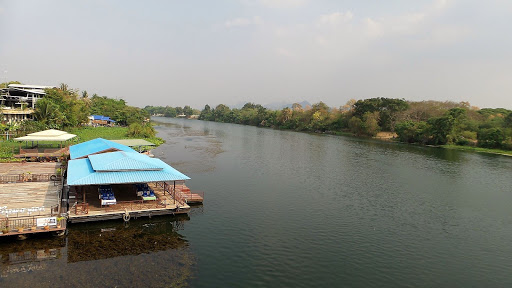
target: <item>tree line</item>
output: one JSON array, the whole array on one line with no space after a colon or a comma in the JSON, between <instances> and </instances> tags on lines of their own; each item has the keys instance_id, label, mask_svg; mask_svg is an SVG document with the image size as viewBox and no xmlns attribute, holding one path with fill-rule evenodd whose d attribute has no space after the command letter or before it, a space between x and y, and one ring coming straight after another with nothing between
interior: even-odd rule
<instances>
[{"instance_id":1,"label":"tree line","mask_svg":"<svg viewBox=\"0 0 512 288\"><path fill-rule=\"evenodd\" d=\"M172 117L172 118L176 117L180 115L184 115L187 117L189 117L193 115L199 115L200 111L196 109L194 109L187 105L187 106L182 107L160 106L147 106L143 109L148 113L153 116L157 116Z\"/></svg>"},{"instance_id":2,"label":"tree line","mask_svg":"<svg viewBox=\"0 0 512 288\"><path fill-rule=\"evenodd\" d=\"M320 102L307 107L303 107L296 103L289 107L278 110L270 110L258 104L250 103L245 104L241 109L232 109L222 103L213 108L206 104L199 117L200 120L222 122L299 131L337 134L342 133L349 133L359 136L376 136L380 131L394 132L399 140L403 142L431 145L443 145L448 144L476 146L499 149L512 150L512 111L501 108L493 109L489 108L481 109L472 106L467 102L460 102L422 101L416 102L390 98L372 98L361 100L350 100L346 105L336 108L328 107L325 103Z\"/></svg>"}]
</instances>

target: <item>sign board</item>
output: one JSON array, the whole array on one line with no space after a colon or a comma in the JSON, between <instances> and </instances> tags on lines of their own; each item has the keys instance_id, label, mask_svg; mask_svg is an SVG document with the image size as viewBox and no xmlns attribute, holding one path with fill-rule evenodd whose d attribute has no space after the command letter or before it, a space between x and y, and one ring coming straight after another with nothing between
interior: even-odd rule
<instances>
[{"instance_id":1,"label":"sign board","mask_svg":"<svg viewBox=\"0 0 512 288\"><path fill-rule=\"evenodd\" d=\"M48 217L46 218L38 218L36 219L36 223L37 227L52 226L56 226L57 224L57 217Z\"/></svg>"}]
</instances>

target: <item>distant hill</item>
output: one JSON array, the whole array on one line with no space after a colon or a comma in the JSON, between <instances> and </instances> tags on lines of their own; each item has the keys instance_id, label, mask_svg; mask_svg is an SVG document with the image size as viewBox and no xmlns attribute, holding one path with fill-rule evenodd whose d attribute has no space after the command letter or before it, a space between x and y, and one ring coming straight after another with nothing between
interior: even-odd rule
<instances>
[{"instance_id":1,"label":"distant hill","mask_svg":"<svg viewBox=\"0 0 512 288\"><path fill-rule=\"evenodd\" d=\"M287 107L292 109L292 105L295 103L278 102L273 102L275 103L271 103L264 105L263 106L268 109L273 110L281 110ZM298 102L303 108L306 108L306 106L311 106L311 104L307 101L301 101L303 102Z\"/></svg>"},{"instance_id":2,"label":"distant hill","mask_svg":"<svg viewBox=\"0 0 512 288\"><path fill-rule=\"evenodd\" d=\"M264 107L270 110L281 110L284 108L289 107L287 108L292 108L292 105L297 102L291 103L283 102L274 102L269 104L261 105ZM229 107L232 109L241 109L247 102L240 102L236 104ZM303 108L306 108L306 106L311 106L310 102L306 101L301 101L303 102L298 102ZM255 104L259 104L261 103L252 102Z\"/></svg>"}]
</instances>

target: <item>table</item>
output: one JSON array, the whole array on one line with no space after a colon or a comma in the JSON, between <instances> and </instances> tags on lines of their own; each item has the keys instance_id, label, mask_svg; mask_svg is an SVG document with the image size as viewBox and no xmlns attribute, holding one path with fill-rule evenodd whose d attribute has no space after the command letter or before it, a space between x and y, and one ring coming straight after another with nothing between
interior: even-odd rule
<instances>
[{"instance_id":1,"label":"table","mask_svg":"<svg viewBox=\"0 0 512 288\"><path fill-rule=\"evenodd\" d=\"M107 205L115 205L116 203L116 199L111 199L113 200L101 200L101 204L102 206Z\"/></svg>"}]
</instances>

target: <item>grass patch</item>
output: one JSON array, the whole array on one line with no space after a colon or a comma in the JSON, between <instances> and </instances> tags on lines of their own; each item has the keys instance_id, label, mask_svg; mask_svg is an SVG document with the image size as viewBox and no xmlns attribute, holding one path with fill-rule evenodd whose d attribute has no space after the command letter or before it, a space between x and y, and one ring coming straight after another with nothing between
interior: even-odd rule
<instances>
[{"instance_id":1,"label":"grass patch","mask_svg":"<svg viewBox=\"0 0 512 288\"><path fill-rule=\"evenodd\" d=\"M20 153L19 152L19 142L16 142L12 140L8 140L10 141L1 141L0 144L0 162L19 162L20 160L21 159L14 158L14 154Z\"/></svg>"},{"instance_id":2,"label":"grass patch","mask_svg":"<svg viewBox=\"0 0 512 288\"><path fill-rule=\"evenodd\" d=\"M451 145L443 145L440 147L447 149L451 149L463 151L477 152L482 153L496 154L503 155L512 156L512 151L508 150L493 149L478 147L465 146Z\"/></svg>"},{"instance_id":3,"label":"grass patch","mask_svg":"<svg viewBox=\"0 0 512 288\"><path fill-rule=\"evenodd\" d=\"M75 142L78 143L84 142L98 138L101 138L109 140L130 139L127 135L128 127L79 127L77 128L73 128L68 132L77 135Z\"/></svg>"},{"instance_id":4,"label":"grass patch","mask_svg":"<svg viewBox=\"0 0 512 288\"><path fill-rule=\"evenodd\" d=\"M70 129L68 132L79 136L74 138L69 143L63 143L64 146L77 144L98 138L101 138L109 140L130 139L134 138L127 135L128 127L79 127ZM22 160L13 157L14 155L19 153L20 142L12 140L7 141L0 141L0 162L18 162ZM158 146L165 142L164 140L158 137L153 137L149 138L142 138L155 144L155 146L149 147L141 147L145 150L148 150ZM38 146L42 147L55 148L60 147L61 143L59 142L40 142ZM26 143L22 142L21 141L22 149Z\"/></svg>"}]
</instances>

